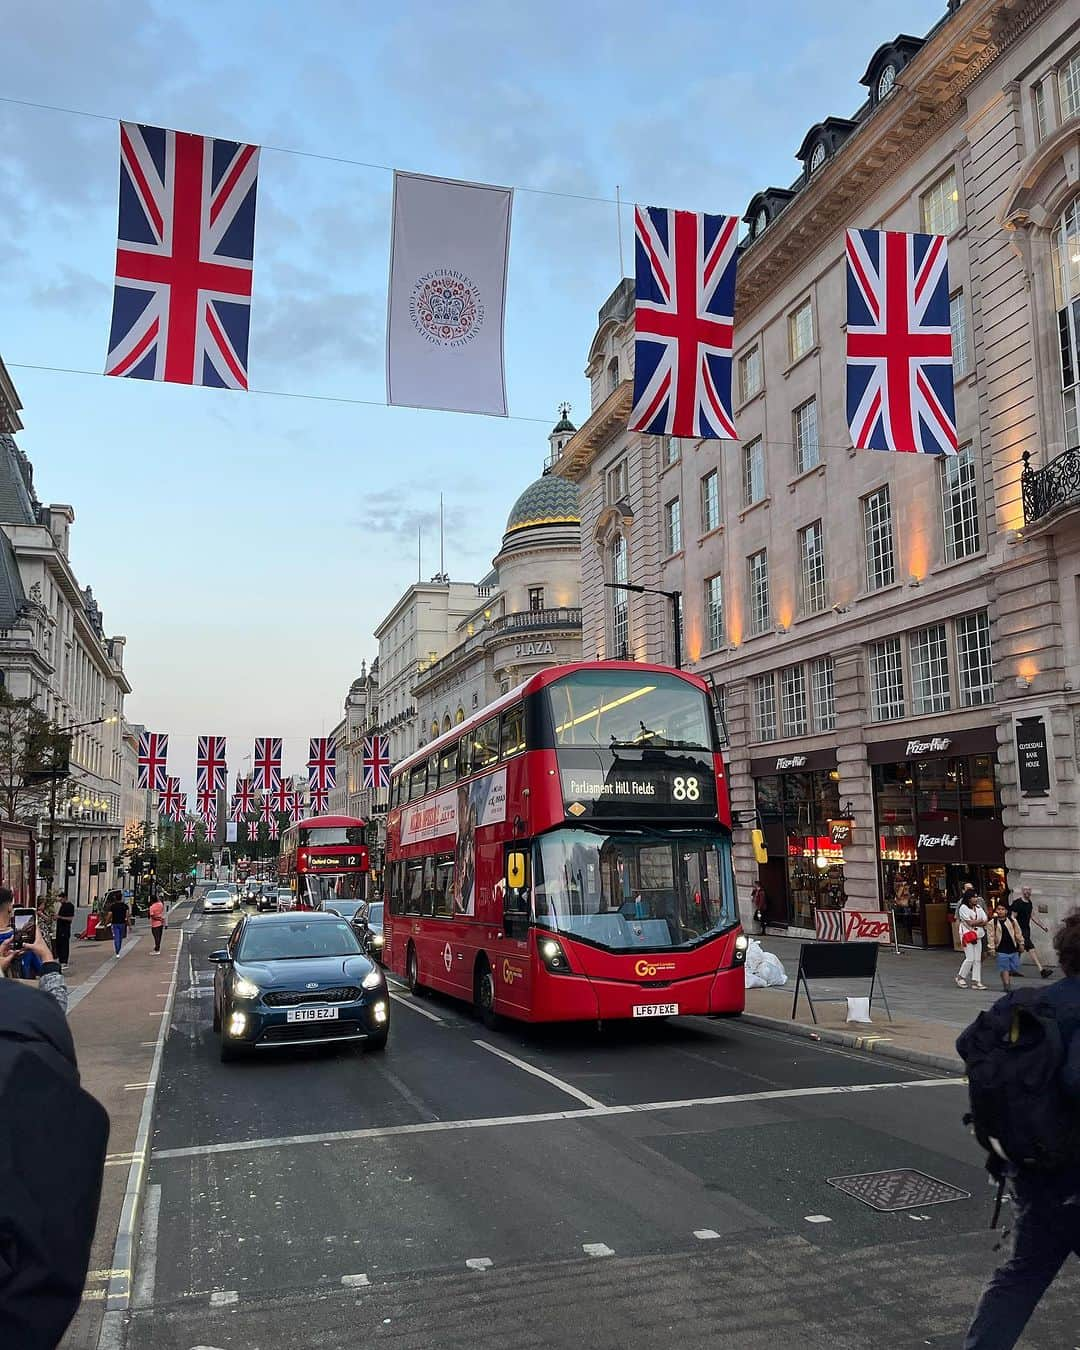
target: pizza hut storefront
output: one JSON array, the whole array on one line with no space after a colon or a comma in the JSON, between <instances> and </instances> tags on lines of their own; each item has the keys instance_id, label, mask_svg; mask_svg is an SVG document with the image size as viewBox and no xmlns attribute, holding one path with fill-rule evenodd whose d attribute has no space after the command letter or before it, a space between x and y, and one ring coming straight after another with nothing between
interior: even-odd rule
<instances>
[{"instance_id":1,"label":"pizza hut storefront","mask_svg":"<svg viewBox=\"0 0 1080 1350\"><path fill-rule=\"evenodd\" d=\"M841 908L845 905L844 842L849 836L832 827L840 815L839 782L835 749L753 758L749 766L754 780L756 808L769 860L759 866L759 881L765 893L765 910L768 924L815 930L814 912L819 908Z\"/></svg>"},{"instance_id":2,"label":"pizza hut storefront","mask_svg":"<svg viewBox=\"0 0 1080 1350\"><path fill-rule=\"evenodd\" d=\"M1004 842L997 777L997 739L994 727L954 731L945 729L869 744L867 750L872 777L882 904L895 912L898 941L911 945L944 948L952 944L950 921L964 883L970 881L988 902L1007 895Z\"/></svg>"}]
</instances>

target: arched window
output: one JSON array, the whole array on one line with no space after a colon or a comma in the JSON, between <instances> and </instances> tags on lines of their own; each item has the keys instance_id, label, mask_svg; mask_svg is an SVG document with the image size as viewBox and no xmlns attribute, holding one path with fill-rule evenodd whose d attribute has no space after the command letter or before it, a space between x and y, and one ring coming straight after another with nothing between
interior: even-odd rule
<instances>
[{"instance_id":1,"label":"arched window","mask_svg":"<svg viewBox=\"0 0 1080 1350\"><path fill-rule=\"evenodd\" d=\"M608 364L609 388L609 392L614 392L618 387L620 380L618 355L615 355Z\"/></svg>"},{"instance_id":2,"label":"arched window","mask_svg":"<svg viewBox=\"0 0 1080 1350\"><path fill-rule=\"evenodd\" d=\"M1055 228L1053 237L1054 279L1061 363L1065 440L1066 450L1080 448L1080 197L1075 197L1062 214Z\"/></svg>"},{"instance_id":3,"label":"arched window","mask_svg":"<svg viewBox=\"0 0 1080 1350\"><path fill-rule=\"evenodd\" d=\"M443 721L442 730L444 734L450 731L452 726L449 714L445 714Z\"/></svg>"},{"instance_id":4,"label":"arched window","mask_svg":"<svg viewBox=\"0 0 1080 1350\"><path fill-rule=\"evenodd\" d=\"M460 724L464 722L465 718L465 712L463 708L459 706L455 716L455 724Z\"/></svg>"},{"instance_id":5,"label":"arched window","mask_svg":"<svg viewBox=\"0 0 1080 1350\"><path fill-rule=\"evenodd\" d=\"M609 592L611 599L611 657L618 659L626 659L628 652L629 624L628 591L613 590ZM611 583L624 583L628 582L627 551L626 540L622 534L616 534L610 545L609 569Z\"/></svg>"},{"instance_id":6,"label":"arched window","mask_svg":"<svg viewBox=\"0 0 1080 1350\"><path fill-rule=\"evenodd\" d=\"M440 725L437 718L431 722L431 734L432 738L436 738L440 732Z\"/></svg>"}]
</instances>

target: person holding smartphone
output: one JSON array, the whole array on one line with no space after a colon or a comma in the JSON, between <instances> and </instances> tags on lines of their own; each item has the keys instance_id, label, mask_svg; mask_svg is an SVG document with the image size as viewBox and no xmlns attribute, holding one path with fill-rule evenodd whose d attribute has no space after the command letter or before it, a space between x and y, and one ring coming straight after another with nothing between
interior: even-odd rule
<instances>
[{"instance_id":1,"label":"person holding smartphone","mask_svg":"<svg viewBox=\"0 0 1080 1350\"><path fill-rule=\"evenodd\" d=\"M28 907L15 907L13 892L7 886L0 886L0 945L10 939L15 940L15 949L20 959L12 962L4 972L10 978L34 978L40 974L41 960L31 945L37 932L36 911Z\"/></svg>"},{"instance_id":2,"label":"person holding smartphone","mask_svg":"<svg viewBox=\"0 0 1080 1350\"><path fill-rule=\"evenodd\" d=\"M16 976L18 963L32 957L35 966L39 991L50 996L59 1006L62 1012L67 1013L69 991L59 965L41 929L35 926L34 932L27 942L25 927L20 940L18 927L13 935L0 940L0 978ZM27 978L24 967L23 979Z\"/></svg>"}]
</instances>

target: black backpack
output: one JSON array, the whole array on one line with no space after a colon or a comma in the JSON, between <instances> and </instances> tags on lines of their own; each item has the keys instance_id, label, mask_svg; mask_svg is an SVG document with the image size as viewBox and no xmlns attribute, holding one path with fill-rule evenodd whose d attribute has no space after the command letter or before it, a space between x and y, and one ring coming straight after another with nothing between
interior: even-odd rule
<instances>
[{"instance_id":1,"label":"black backpack","mask_svg":"<svg viewBox=\"0 0 1080 1350\"><path fill-rule=\"evenodd\" d=\"M956 1046L967 1067L971 1112L964 1118L992 1159L1041 1172L1053 1172L1080 1163L1080 1113L1064 1092L1060 1077L1067 1050L1053 1005L1038 988L1013 992L977 1017L958 1038Z\"/></svg>"}]
</instances>

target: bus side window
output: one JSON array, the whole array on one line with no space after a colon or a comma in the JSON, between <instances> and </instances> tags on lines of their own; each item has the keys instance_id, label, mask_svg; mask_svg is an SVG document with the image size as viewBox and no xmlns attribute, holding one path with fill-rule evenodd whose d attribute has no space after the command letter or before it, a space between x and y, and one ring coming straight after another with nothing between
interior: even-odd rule
<instances>
[{"instance_id":1,"label":"bus side window","mask_svg":"<svg viewBox=\"0 0 1080 1350\"><path fill-rule=\"evenodd\" d=\"M458 746L456 743L442 750L440 758L438 784L441 789L450 786L455 782L457 769Z\"/></svg>"},{"instance_id":2,"label":"bus side window","mask_svg":"<svg viewBox=\"0 0 1080 1350\"><path fill-rule=\"evenodd\" d=\"M436 753L429 757L427 768L427 791L433 791L439 786L439 778L440 756Z\"/></svg>"},{"instance_id":3,"label":"bus side window","mask_svg":"<svg viewBox=\"0 0 1080 1350\"><path fill-rule=\"evenodd\" d=\"M435 896L435 861L433 855L429 855L423 859L423 882L422 913L424 917L432 917L434 912Z\"/></svg>"},{"instance_id":4,"label":"bus side window","mask_svg":"<svg viewBox=\"0 0 1080 1350\"><path fill-rule=\"evenodd\" d=\"M506 845L504 859L503 927L507 937L524 936L528 926L530 883L530 859L528 850L519 843Z\"/></svg>"},{"instance_id":5,"label":"bus side window","mask_svg":"<svg viewBox=\"0 0 1080 1350\"><path fill-rule=\"evenodd\" d=\"M503 712L501 719L501 754L503 759L516 755L524 751L525 747L524 720L524 705L518 705Z\"/></svg>"},{"instance_id":6,"label":"bus side window","mask_svg":"<svg viewBox=\"0 0 1080 1350\"><path fill-rule=\"evenodd\" d=\"M421 764L412 769L410 776L409 800L416 800L424 795L426 791L427 768L426 764Z\"/></svg>"},{"instance_id":7,"label":"bus side window","mask_svg":"<svg viewBox=\"0 0 1080 1350\"><path fill-rule=\"evenodd\" d=\"M452 882L454 863L454 855L450 853L438 855L435 861L435 905L434 912L436 916L452 917L453 912Z\"/></svg>"},{"instance_id":8,"label":"bus side window","mask_svg":"<svg viewBox=\"0 0 1080 1350\"><path fill-rule=\"evenodd\" d=\"M471 734L466 734L460 741L458 749L457 774L458 779L465 779L471 776L473 765L473 744Z\"/></svg>"},{"instance_id":9,"label":"bus side window","mask_svg":"<svg viewBox=\"0 0 1080 1350\"><path fill-rule=\"evenodd\" d=\"M405 864L405 913L409 915L420 915L421 907L423 876L423 863L421 859L414 859Z\"/></svg>"},{"instance_id":10,"label":"bus side window","mask_svg":"<svg viewBox=\"0 0 1080 1350\"><path fill-rule=\"evenodd\" d=\"M474 733L474 749L473 768L479 770L496 763L499 757L499 719L497 715L484 723Z\"/></svg>"}]
</instances>

